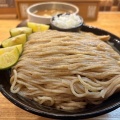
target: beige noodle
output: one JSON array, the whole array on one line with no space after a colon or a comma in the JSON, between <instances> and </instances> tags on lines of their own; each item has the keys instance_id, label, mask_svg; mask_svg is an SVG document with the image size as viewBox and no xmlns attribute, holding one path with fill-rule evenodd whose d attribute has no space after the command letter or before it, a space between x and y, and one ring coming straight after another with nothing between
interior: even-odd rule
<instances>
[{"instance_id":1,"label":"beige noodle","mask_svg":"<svg viewBox=\"0 0 120 120\"><path fill-rule=\"evenodd\" d=\"M17 93L23 96L33 100L40 104L54 107L58 109L62 109L68 111L77 110L85 108L87 104L99 104L110 96L116 92L120 91L120 57L118 53L110 46L105 42L109 37L104 36L102 37L94 35L91 33L84 33L86 32L77 33L61 32L49 30L50 31L33 33L33 34L29 36L29 39L25 45L23 53L18 62L12 69L12 73L10 81L11 83L11 93Z\"/></svg>"}]
</instances>

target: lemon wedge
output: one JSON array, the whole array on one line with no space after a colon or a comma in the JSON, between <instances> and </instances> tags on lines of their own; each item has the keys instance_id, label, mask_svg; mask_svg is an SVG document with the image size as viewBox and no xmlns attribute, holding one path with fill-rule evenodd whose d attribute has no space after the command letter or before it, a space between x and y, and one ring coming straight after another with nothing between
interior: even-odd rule
<instances>
[{"instance_id":1,"label":"lemon wedge","mask_svg":"<svg viewBox=\"0 0 120 120\"><path fill-rule=\"evenodd\" d=\"M12 28L10 31L11 36L13 37L21 34L25 34L30 35L32 32L32 28L24 27L19 27L17 28Z\"/></svg>"},{"instance_id":2,"label":"lemon wedge","mask_svg":"<svg viewBox=\"0 0 120 120\"><path fill-rule=\"evenodd\" d=\"M21 34L19 35L18 35L14 37L12 37L2 41L1 45L4 47L7 47L21 44L24 45L27 40L27 38L26 34Z\"/></svg>"},{"instance_id":3,"label":"lemon wedge","mask_svg":"<svg viewBox=\"0 0 120 120\"><path fill-rule=\"evenodd\" d=\"M5 50L4 48L0 48L0 70L7 69L14 65L18 60L19 58L19 52L17 47L14 47L13 49L9 50L9 47L7 51L7 47Z\"/></svg>"},{"instance_id":4,"label":"lemon wedge","mask_svg":"<svg viewBox=\"0 0 120 120\"><path fill-rule=\"evenodd\" d=\"M45 24L40 24L32 22L27 22L27 25L28 27L33 29L33 32L35 32L42 31L40 32L48 30L50 26Z\"/></svg>"},{"instance_id":5,"label":"lemon wedge","mask_svg":"<svg viewBox=\"0 0 120 120\"><path fill-rule=\"evenodd\" d=\"M4 48L0 48L0 55L6 52L8 52L12 50L17 47L19 54L20 56L21 52L22 54L23 48L22 44L18 45L17 45Z\"/></svg>"},{"instance_id":6,"label":"lemon wedge","mask_svg":"<svg viewBox=\"0 0 120 120\"><path fill-rule=\"evenodd\" d=\"M23 45L21 43L20 45L16 45L12 47L17 47L20 55L21 55L21 54L23 50Z\"/></svg>"}]
</instances>

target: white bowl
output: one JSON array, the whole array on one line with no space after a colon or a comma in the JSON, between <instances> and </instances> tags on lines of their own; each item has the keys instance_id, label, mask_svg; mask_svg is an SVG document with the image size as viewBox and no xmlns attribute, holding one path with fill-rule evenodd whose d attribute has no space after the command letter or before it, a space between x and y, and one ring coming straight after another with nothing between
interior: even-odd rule
<instances>
[{"instance_id":1,"label":"white bowl","mask_svg":"<svg viewBox=\"0 0 120 120\"><path fill-rule=\"evenodd\" d=\"M53 16L50 17L46 16L48 17L44 16L36 15L34 12L38 10L43 10L50 9L48 10L54 9L63 10L70 11L68 10L72 11L72 13L78 14L79 12L79 8L76 6L72 4L63 2L44 2L40 3L34 4L27 8L28 20L28 21L37 23L50 24L50 20L52 17Z\"/></svg>"}]
</instances>

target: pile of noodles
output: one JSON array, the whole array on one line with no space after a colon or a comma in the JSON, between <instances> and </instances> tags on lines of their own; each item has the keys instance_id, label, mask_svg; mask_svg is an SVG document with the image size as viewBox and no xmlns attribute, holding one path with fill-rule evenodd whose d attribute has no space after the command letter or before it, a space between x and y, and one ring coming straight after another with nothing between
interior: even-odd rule
<instances>
[{"instance_id":1,"label":"pile of noodles","mask_svg":"<svg viewBox=\"0 0 120 120\"><path fill-rule=\"evenodd\" d=\"M11 83L11 93L17 93L25 97L33 100L43 105L50 106L67 111L77 110L80 109L85 108L87 104L99 104L110 96L116 92L120 91L120 57L118 53L110 46L105 42L101 40L99 36L94 35L90 33L85 33L83 32L79 33L61 32L50 30L49 31L41 32L34 33L29 36L29 40L27 42L24 46L24 50L18 62L12 69L12 73L10 81ZM102 38L105 39L107 38Z\"/></svg>"}]
</instances>

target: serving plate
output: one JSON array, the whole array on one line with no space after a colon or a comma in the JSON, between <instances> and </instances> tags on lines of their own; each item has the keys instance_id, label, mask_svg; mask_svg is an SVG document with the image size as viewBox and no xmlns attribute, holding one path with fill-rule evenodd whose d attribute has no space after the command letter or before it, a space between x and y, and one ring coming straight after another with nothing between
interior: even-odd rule
<instances>
[{"instance_id":1,"label":"serving plate","mask_svg":"<svg viewBox=\"0 0 120 120\"><path fill-rule=\"evenodd\" d=\"M76 112L71 113L69 112L61 111L54 109L50 107L46 107L41 105L38 105L37 103L30 100L24 98L16 94L11 93L10 90L10 81L9 83L10 75L10 70L3 70L1 71L0 72L0 90L3 95L10 101L17 106L27 111L40 116L57 119L82 119L94 117L110 112L120 107L120 93L117 93L113 95L101 104L98 105L88 106L84 110ZM120 38L114 35L113 34L106 31L98 28L85 25L84 24L81 30L87 32L91 32L97 35L111 35L110 42L113 46L119 53L120 49ZM17 26L17 27L26 26L26 21L24 21Z\"/></svg>"}]
</instances>

